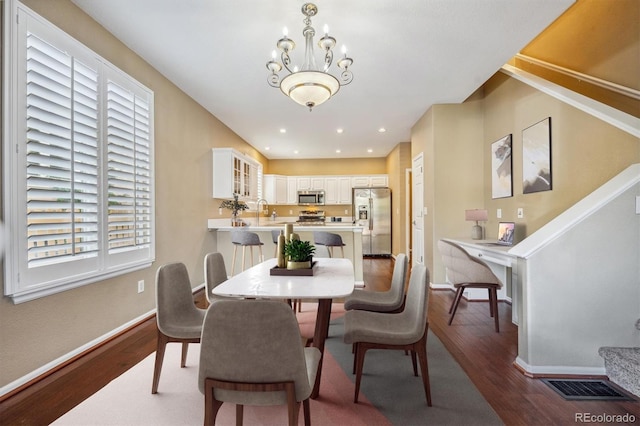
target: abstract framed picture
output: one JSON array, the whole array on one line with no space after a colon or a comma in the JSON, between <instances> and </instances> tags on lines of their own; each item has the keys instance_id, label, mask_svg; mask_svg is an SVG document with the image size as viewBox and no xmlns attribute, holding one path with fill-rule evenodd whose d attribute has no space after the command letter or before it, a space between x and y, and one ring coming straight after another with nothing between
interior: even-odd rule
<instances>
[{"instance_id":1,"label":"abstract framed picture","mask_svg":"<svg viewBox=\"0 0 640 426\"><path fill-rule=\"evenodd\" d=\"M549 117L527 128L522 131L523 175L523 193L525 194L552 190L551 143L551 117Z\"/></svg>"},{"instance_id":2,"label":"abstract framed picture","mask_svg":"<svg viewBox=\"0 0 640 426\"><path fill-rule=\"evenodd\" d=\"M491 144L492 172L492 199L511 197L513 193L512 162L512 135L509 134Z\"/></svg>"}]
</instances>

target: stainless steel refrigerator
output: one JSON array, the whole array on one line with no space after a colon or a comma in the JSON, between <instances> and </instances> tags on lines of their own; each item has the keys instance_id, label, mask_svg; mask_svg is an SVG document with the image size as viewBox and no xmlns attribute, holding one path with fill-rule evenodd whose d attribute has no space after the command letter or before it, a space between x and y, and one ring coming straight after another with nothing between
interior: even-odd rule
<instances>
[{"instance_id":1,"label":"stainless steel refrigerator","mask_svg":"<svg viewBox=\"0 0 640 426\"><path fill-rule=\"evenodd\" d=\"M363 255L368 256L391 256L391 190L388 188L353 188L353 213L354 224L363 226L362 244L363 242Z\"/></svg>"}]
</instances>

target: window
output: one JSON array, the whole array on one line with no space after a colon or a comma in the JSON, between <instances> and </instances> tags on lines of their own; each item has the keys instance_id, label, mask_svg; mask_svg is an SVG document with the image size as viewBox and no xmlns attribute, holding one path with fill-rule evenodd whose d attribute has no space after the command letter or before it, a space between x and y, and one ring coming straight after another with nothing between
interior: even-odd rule
<instances>
[{"instance_id":1,"label":"window","mask_svg":"<svg viewBox=\"0 0 640 426\"><path fill-rule=\"evenodd\" d=\"M16 304L149 266L154 257L153 154L153 93L72 38L18 2L9 0L4 23L11 28L10 36L5 38L5 89L10 95L4 97L3 174L4 218L7 223L7 247L5 263L5 295L11 296Z\"/></svg>"}]
</instances>

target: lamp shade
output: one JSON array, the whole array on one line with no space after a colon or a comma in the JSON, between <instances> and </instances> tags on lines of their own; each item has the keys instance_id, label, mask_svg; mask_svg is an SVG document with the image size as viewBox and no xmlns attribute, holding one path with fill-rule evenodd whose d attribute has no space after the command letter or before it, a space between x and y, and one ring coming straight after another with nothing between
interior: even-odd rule
<instances>
[{"instance_id":1,"label":"lamp shade","mask_svg":"<svg viewBox=\"0 0 640 426\"><path fill-rule=\"evenodd\" d=\"M468 221L487 221L488 219L488 211L483 209L473 209L469 210L465 210L465 220Z\"/></svg>"},{"instance_id":2,"label":"lamp shade","mask_svg":"<svg viewBox=\"0 0 640 426\"><path fill-rule=\"evenodd\" d=\"M340 85L337 79L330 74L314 71L301 71L289 75L282 80L280 87L283 93L299 104L311 108L323 103L336 93L339 89Z\"/></svg>"}]
</instances>

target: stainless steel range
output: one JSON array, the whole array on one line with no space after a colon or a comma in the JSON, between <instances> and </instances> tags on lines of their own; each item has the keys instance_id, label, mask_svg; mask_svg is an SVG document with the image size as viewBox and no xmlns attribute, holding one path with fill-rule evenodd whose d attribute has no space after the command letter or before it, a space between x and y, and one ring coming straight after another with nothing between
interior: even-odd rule
<instances>
[{"instance_id":1,"label":"stainless steel range","mask_svg":"<svg viewBox=\"0 0 640 426\"><path fill-rule=\"evenodd\" d=\"M325 225L325 212L321 210L304 210L299 212L299 219L295 222L299 225Z\"/></svg>"}]
</instances>

